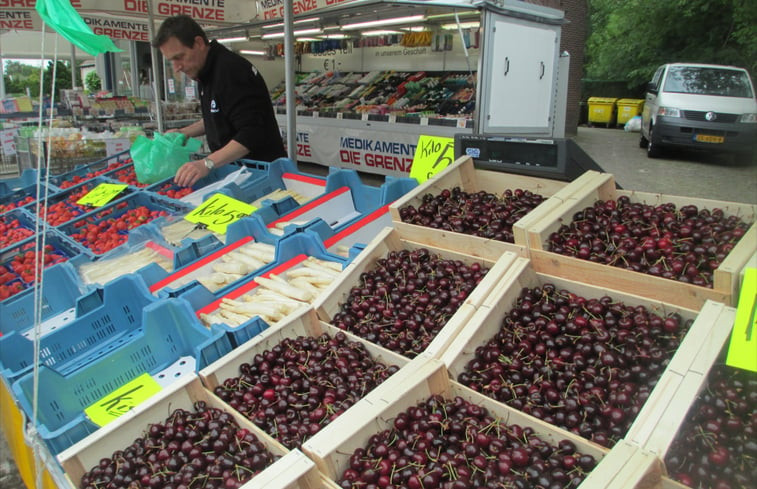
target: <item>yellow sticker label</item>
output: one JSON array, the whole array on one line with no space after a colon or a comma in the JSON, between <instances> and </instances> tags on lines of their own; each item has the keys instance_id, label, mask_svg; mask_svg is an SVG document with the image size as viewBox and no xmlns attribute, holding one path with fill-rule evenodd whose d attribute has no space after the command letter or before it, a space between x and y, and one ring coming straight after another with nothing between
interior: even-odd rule
<instances>
[{"instance_id":1,"label":"yellow sticker label","mask_svg":"<svg viewBox=\"0 0 757 489\"><path fill-rule=\"evenodd\" d=\"M730 340L726 364L734 367L757 372L757 268L746 268L739 298L735 321Z\"/></svg>"},{"instance_id":2,"label":"yellow sticker label","mask_svg":"<svg viewBox=\"0 0 757 489\"><path fill-rule=\"evenodd\" d=\"M190 213L185 216L185 219L191 222L204 225L213 232L225 234L228 225L238 220L255 212L258 208L220 193L214 194Z\"/></svg>"},{"instance_id":3,"label":"yellow sticker label","mask_svg":"<svg viewBox=\"0 0 757 489\"><path fill-rule=\"evenodd\" d=\"M128 184L121 184L101 183L79 199L76 203L80 205L87 205L93 207L99 207L105 205L127 188Z\"/></svg>"},{"instance_id":4,"label":"yellow sticker label","mask_svg":"<svg viewBox=\"0 0 757 489\"><path fill-rule=\"evenodd\" d=\"M423 183L437 173L445 168L454 161L454 138L420 135L417 144L409 176L416 179L419 183Z\"/></svg>"},{"instance_id":5,"label":"yellow sticker label","mask_svg":"<svg viewBox=\"0 0 757 489\"><path fill-rule=\"evenodd\" d=\"M84 410L89 419L96 424L101 427L123 415L161 390L160 386L149 374L145 373L108 394L88 407Z\"/></svg>"}]
</instances>

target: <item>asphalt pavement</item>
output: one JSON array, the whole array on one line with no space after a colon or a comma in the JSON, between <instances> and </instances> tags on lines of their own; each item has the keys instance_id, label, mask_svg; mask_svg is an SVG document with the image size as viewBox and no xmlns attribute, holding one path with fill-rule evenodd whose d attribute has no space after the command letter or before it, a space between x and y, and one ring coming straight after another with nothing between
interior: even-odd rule
<instances>
[{"instance_id":1,"label":"asphalt pavement","mask_svg":"<svg viewBox=\"0 0 757 489\"><path fill-rule=\"evenodd\" d=\"M757 164L738 162L732 155L684 150L668 150L664 156L656 159L648 158L645 150L639 147L639 133L612 128L586 127L580 126L575 141L605 172L612 173L617 181L624 189L716 200L757 204Z\"/></svg>"}]
</instances>

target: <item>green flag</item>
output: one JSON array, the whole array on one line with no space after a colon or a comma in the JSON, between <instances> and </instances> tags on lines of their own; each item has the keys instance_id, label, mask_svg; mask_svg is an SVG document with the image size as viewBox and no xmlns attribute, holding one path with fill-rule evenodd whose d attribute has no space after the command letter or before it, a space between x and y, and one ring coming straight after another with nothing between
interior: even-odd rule
<instances>
[{"instance_id":1,"label":"green flag","mask_svg":"<svg viewBox=\"0 0 757 489\"><path fill-rule=\"evenodd\" d=\"M123 51L117 47L109 37L102 35L95 35L76 11L68 0L37 0L35 8L43 21L71 43L93 56L106 52L118 52Z\"/></svg>"}]
</instances>

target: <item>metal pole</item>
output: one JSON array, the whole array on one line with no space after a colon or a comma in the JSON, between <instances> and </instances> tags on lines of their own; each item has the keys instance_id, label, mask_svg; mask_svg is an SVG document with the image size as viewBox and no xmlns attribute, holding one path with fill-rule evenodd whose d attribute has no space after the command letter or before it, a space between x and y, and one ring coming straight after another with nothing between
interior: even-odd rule
<instances>
[{"instance_id":1,"label":"metal pole","mask_svg":"<svg viewBox=\"0 0 757 489\"><path fill-rule=\"evenodd\" d=\"M158 133L164 133L161 98L159 96L160 92L159 87L159 82L161 75L158 69L158 59L159 53L158 49L151 47L151 60L153 75L153 87ZM154 37L154 18L151 0L146 0L146 3L148 15L148 36L151 41Z\"/></svg>"},{"instance_id":2,"label":"metal pole","mask_svg":"<svg viewBox=\"0 0 757 489\"><path fill-rule=\"evenodd\" d=\"M287 131L287 152L290 159L297 162L296 143L296 101L294 93L295 75L294 69L295 59L293 45L294 45L293 28L293 2L289 1L285 1L284 18L285 50L285 80Z\"/></svg>"},{"instance_id":3,"label":"metal pole","mask_svg":"<svg viewBox=\"0 0 757 489\"><path fill-rule=\"evenodd\" d=\"M76 89L77 85L77 75L76 52L76 48L74 44L70 42L71 50L71 69L72 89Z\"/></svg>"}]
</instances>

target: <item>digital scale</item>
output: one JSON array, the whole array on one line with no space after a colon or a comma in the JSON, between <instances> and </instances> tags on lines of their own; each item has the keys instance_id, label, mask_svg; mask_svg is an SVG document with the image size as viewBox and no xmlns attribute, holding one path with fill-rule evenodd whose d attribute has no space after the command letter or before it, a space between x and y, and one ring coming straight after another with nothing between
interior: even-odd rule
<instances>
[{"instance_id":1,"label":"digital scale","mask_svg":"<svg viewBox=\"0 0 757 489\"><path fill-rule=\"evenodd\" d=\"M455 158L465 155L472 157L477 168L513 173L565 181L571 181L588 170L603 172L602 168L571 139L528 138L502 135L477 135L458 133L455 137Z\"/></svg>"}]
</instances>

